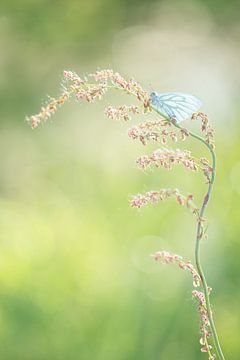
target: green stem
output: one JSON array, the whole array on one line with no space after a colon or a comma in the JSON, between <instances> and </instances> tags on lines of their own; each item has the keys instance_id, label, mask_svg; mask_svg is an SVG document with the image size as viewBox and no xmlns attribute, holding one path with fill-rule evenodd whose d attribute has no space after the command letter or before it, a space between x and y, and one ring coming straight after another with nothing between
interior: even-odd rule
<instances>
[{"instance_id":1,"label":"green stem","mask_svg":"<svg viewBox=\"0 0 240 360\"><path fill-rule=\"evenodd\" d=\"M202 237L202 230L201 219L203 218L205 210L209 202L212 191L216 173L216 156L212 146L207 143L204 139L197 135L189 131L189 135L203 143L208 149L210 151L212 159L212 171L211 178L209 183L207 192L204 197L200 211L200 221L198 221L196 238L195 249L195 258L197 269L201 279L206 302L206 306L209 318L210 325L215 346L219 359L225 360L219 341L216 328L214 322L209 295L208 285L201 265L200 248L201 241ZM181 130L182 128L177 124L172 124Z\"/></svg>"},{"instance_id":2,"label":"green stem","mask_svg":"<svg viewBox=\"0 0 240 360\"><path fill-rule=\"evenodd\" d=\"M207 310L212 334L216 351L220 360L225 360L220 344L212 313L211 305L209 295L209 291L205 275L201 265L200 247L202 236L202 228L201 219L203 218L205 210L209 202L212 191L216 173L216 156L214 151L211 145L206 142L203 138L188 130L189 135L194 138L203 143L207 147L211 154L212 160L212 169L211 178L209 183L207 192L204 197L200 211L200 218L198 222L195 246L195 260L197 269L202 282L202 285L205 297ZM178 125L175 121L171 121L167 118L165 119L169 121L176 127L180 129L184 129ZM162 116L156 109L152 109L157 112Z\"/></svg>"}]
</instances>

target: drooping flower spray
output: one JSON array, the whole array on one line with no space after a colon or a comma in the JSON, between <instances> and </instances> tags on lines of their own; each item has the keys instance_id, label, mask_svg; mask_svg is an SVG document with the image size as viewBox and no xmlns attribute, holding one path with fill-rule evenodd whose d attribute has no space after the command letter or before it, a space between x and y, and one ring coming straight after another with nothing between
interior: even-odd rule
<instances>
[{"instance_id":1,"label":"drooping flower spray","mask_svg":"<svg viewBox=\"0 0 240 360\"><path fill-rule=\"evenodd\" d=\"M180 269L189 271L192 276L194 289L191 294L197 302L197 307L200 318L200 327L201 335L200 339L201 351L207 354L209 360L219 359L225 360L222 352L213 318L210 300L211 289L208 285L201 265L200 250L201 243L206 233L204 214L211 195L216 173L216 159L214 141L214 132L206 114L199 112L192 113L191 120L200 120L200 129L201 135L196 134L187 129L180 126L174 117L166 118L152 105L150 95L134 79L127 80L117 73L110 69L97 71L84 77L79 77L76 73L69 71L64 71L64 80L62 86L62 92L58 98L50 98L46 106L42 107L40 112L27 118L33 129L49 118L67 101L73 96L78 101L92 102L100 99L110 90L123 91L133 96L138 100L140 105L122 105L118 107L109 106L105 109L105 113L109 119L128 121L135 115L148 115L152 110L159 114L159 120L149 120L128 128L128 136L134 140L139 140L144 146L152 141L156 142L160 147L150 154L140 156L136 162L141 169L156 168L164 168L169 171L175 166L182 166L189 171L201 171L206 181L207 187L201 206L196 205L192 194L184 195L176 188L162 188L135 195L130 200L130 205L134 208L140 208L149 204L157 203L174 197L178 204L187 208L192 212L196 220L195 258L196 268L188 261L183 260L181 256L164 251L158 251L151 256L157 261L176 264ZM210 154L210 160L204 157L194 157L190 150L172 149L166 148L166 144L169 140L175 142L179 141L184 142L189 136L200 142L207 148ZM201 291L196 290L201 287Z\"/></svg>"}]
</instances>

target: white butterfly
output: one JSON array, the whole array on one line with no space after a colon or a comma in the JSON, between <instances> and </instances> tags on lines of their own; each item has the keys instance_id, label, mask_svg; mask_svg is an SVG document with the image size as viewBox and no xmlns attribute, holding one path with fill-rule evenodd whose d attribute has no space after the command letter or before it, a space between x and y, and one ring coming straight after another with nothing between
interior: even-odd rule
<instances>
[{"instance_id":1,"label":"white butterfly","mask_svg":"<svg viewBox=\"0 0 240 360\"><path fill-rule=\"evenodd\" d=\"M153 91L150 95L150 101L151 107L155 110L161 115L168 120L175 119L177 123L187 119L195 112L199 110L202 104L199 99L192 95L181 93L165 93L159 94Z\"/></svg>"}]
</instances>

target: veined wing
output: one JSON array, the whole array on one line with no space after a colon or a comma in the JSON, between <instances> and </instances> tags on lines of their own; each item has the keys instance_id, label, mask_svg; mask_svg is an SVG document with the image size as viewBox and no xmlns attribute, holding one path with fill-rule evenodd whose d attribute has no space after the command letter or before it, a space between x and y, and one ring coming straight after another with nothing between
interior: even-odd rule
<instances>
[{"instance_id":1,"label":"veined wing","mask_svg":"<svg viewBox=\"0 0 240 360\"><path fill-rule=\"evenodd\" d=\"M153 107L161 113L165 117L170 119L175 118L177 122L180 122L187 119L187 118L191 117L192 113L198 111L201 106L201 102L199 99L192 95L181 93L165 93L161 94L153 93L150 96Z\"/></svg>"}]
</instances>

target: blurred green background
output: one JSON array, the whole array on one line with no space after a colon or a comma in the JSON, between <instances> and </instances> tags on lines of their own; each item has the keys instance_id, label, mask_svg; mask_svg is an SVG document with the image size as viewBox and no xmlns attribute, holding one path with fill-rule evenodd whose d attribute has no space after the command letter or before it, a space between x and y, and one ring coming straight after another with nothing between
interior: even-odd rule
<instances>
[{"instance_id":1,"label":"blurred green background","mask_svg":"<svg viewBox=\"0 0 240 360\"><path fill-rule=\"evenodd\" d=\"M195 225L192 215L171 201L138 211L128 208L129 195L153 189L174 186L186 193L193 192L199 202L205 187L200 176L177 169L170 173L160 170L146 174L136 169L135 160L138 155L150 152L153 147L145 148L126 137L127 126L104 118L103 109L110 104L120 104L135 100L124 97L108 96L98 103L90 104L72 102L63 107L52 120L33 132L24 120L25 116L38 112L48 94L55 96L59 93L62 70L69 69L85 74L99 68L111 67L125 76L135 77L147 90L188 92L198 95L204 102L203 110L209 113L216 130L218 162L218 175L212 201L208 209L209 237L202 246L203 262L212 291L215 318L226 359L238 360L240 351L240 317L239 242L240 227L239 216L240 184L239 134L240 49L239 1L208 0L200 1L100 0L84 1L2 0L0 6L0 127L1 171L0 176L0 357L4 360L36 360L89 359L104 360L207 359L199 350L199 320L195 305L191 298L191 277L172 266L164 266L151 260L148 254L164 249L178 253L193 261ZM189 141L183 145L189 145L197 155L202 155L203 148ZM136 117L133 122L144 121Z\"/></svg>"}]
</instances>

